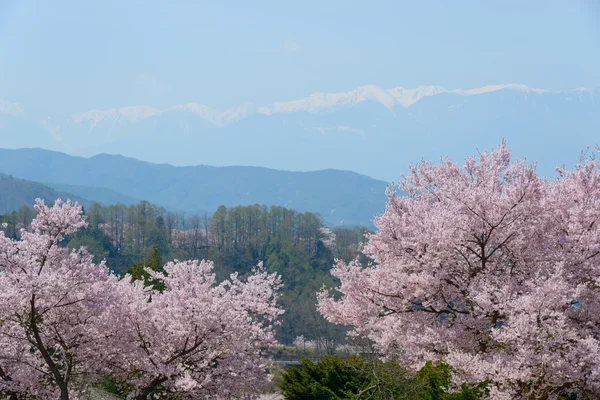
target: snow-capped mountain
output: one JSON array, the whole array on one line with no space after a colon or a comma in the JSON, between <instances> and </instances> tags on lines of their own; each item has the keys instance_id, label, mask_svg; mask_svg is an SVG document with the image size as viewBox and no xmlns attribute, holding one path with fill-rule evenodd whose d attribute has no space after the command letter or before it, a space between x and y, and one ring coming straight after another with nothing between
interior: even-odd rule
<instances>
[{"instance_id":1,"label":"snow-capped mountain","mask_svg":"<svg viewBox=\"0 0 600 400\"><path fill-rule=\"evenodd\" d=\"M397 87L386 90L374 85L362 86L351 91L336 93L316 93L302 99L282 102L276 102L266 106L254 107L250 105L238 106L221 112L199 103L178 104L163 110L148 106L139 106L127 107L105 110L92 110L75 114L71 120L71 124L76 125L88 122L94 127L104 120L114 122L134 122L174 111L182 111L189 112L200 118L210 122L216 127L220 127L237 122L244 118L256 114L268 115L303 111L311 113L318 113L352 107L365 102L375 102L392 111L397 107L409 107L426 97L438 95L443 93L456 94L462 96L472 96L504 90L511 90L516 92L542 94L551 92L541 89L532 88L519 84L508 84L506 85L490 85L479 88L464 90L447 90L438 86L420 86L414 89L408 89ZM594 93L589 89L577 89L575 91Z\"/></svg>"},{"instance_id":2,"label":"snow-capped mountain","mask_svg":"<svg viewBox=\"0 0 600 400\"><path fill-rule=\"evenodd\" d=\"M146 105L100 110L83 111L67 117L51 116L36 119L23 108L7 101L0 102L0 147L43 147L79 155L89 156L102 152L115 153L155 162L166 162L178 165L252 165L291 170L308 170L331 168L352 170L386 180L396 180L409 163L425 158L434 160L445 154L456 158L494 146L506 138L517 155L526 155L537 161L544 172L550 174L554 166L575 161L582 150L599 142L600 110L596 105L597 90L580 88L565 92L550 91L517 84L509 84L450 90L437 86L422 86L412 89L398 87L387 89L371 85L340 93L316 93L301 99L261 105L245 104L222 111L197 103L178 104L162 109Z\"/></svg>"}]
</instances>

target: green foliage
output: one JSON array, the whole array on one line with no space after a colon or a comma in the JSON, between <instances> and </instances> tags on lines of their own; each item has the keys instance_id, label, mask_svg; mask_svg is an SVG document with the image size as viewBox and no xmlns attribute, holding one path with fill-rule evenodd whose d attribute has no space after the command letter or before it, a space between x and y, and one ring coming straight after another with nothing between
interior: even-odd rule
<instances>
[{"instance_id":1,"label":"green foliage","mask_svg":"<svg viewBox=\"0 0 600 400\"><path fill-rule=\"evenodd\" d=\"M447 393L446 389L450 386L451 380L451 372L448 366L444 364L439 364L434 366L431 362L427 362L425 366L417 373L416 378L423 386L423 390L421 399L426 400L476 400L481 398L485 391L485 383L472 387L462 385L460 392Z\"/></svg>"},{"instance_id":2,"label":"green foliage","mask_svg":"<svg viewBox=\"0 0 600 400\"><path fill-rule=\"evenodd\" d=\"M151 277L148 271L149 270L156 272L164 273L163 262L157 246L152 246L149 251L149 255L141 262L133 265L125 272L131 276L131 281L143 280L144 286L149 287L162 292L164 289L164 282L160 280L157 280Z\"/></svg>"},{"instance_id":3,"label":"green foliage","mask_svg":"<svg viewBox=\"0 0 600 400\"><path fill-rule=\"evenodd\" d=\"M89 252L94 255L94 260L97 264L103 260L111 259L116 256L114 248L112 248L110 239L100 227L101 220L100 215L101 205L95 204L84 210L88 224L87 227L79 230L70 236L66 242L69 249L78 249L85 246Z\"/></svg>"},{"instance_id":4,"label":"green foliage","mask_svg":"<svg viewBox=\"0 0 600 400\"><path fill-rule=\"evenodd\" d=\"M17 239L19 236L19 232L21 228L28 227L36 214L34 209L26 206L22 206L16 211L0 216L0 224L6 224L6 228L0 228L4 231L6 236L12 239Z\"/></svg>"},{"instance_id":5,"label":"green foliage","mask_svg":"<svg viewBox=\"0 0 600 400\"><path fill-rule=\"evenodd\" d=\"M560 396L559 399L562 400L577 400L577 395L573 393L569 394L565 394Z\"/></svg>"},{"instance_id":6,"label":"green foliage","mask_svg":"<svg viewBox=\"0 0 600 400\"><path fill-rule=\"evenodd\" d=\"M435 366L429 362L417 374L412 375L398 364L393 362L370 361L358 356L352 356L346 359L333 356L321 359L316 364L307 359L302 359L300 367L292 367L283 373L281 382L279 386L287 400L311 399L342 400L351 399L404 400L479 400L484 393L485 383L473 388L463 387L459 392L451 393L446 392L450 382L450 369L444 365Z\"/></svg>"},{"instance_id":7,"label":"green foliage","mask_svg":"<svg viewBox=\"0 0 600 400\"><path fill-rule=\"evenodd\" d=\"M317 399L322 400L333 400L354 399L361 389L368 386L370 378L366 373L361 372L364 366L363 360L354 356L344 360L333 356L327 356L315 363L307 359L302 359L300 368L294 366L289 368L283 375L280 385L286 399L291 400Z\"/></svg>"},{"instance_id":8,"label":"green foliage","mask_svg":"<svg viewBox=\"0 0 600 400\"><path fill-rule=\"evenodd\" d=\"M334 258L352 259L358 255L359 244L364 238L363 231L352 229L336 229L334 233L344 238L344 245L329 249L324 244L323 221L318 214L308 212L302 213L276 206L269 207L257 205L229 208L220 206L208 223L207 258L214 261L221 278L234 271L244 274L260 261L264 261L266 268L271 272L276 272L282 276L284 286L280 300L281 306L286 310L282 325L278 327L278 337L281 342L290 344L299 334L316 341L331 352L337 343L344 341L345 331L344 327L332 325L316 312L316 293L323 285L332 286L334 283L329 271L334 262Z\"/></svg>"},{"instance_id":9,"label":"green foliage","mask_svg":"<svg viewBox=\"0 0 600 400\"><path fill-rule=\"evenodd\" d=\"M96 384L96 388L104 392L124 398L133 390L133 388L124 383L119 381L112 377L107 375L101 378L99 382Z\"/></svg>"}]
</instances>

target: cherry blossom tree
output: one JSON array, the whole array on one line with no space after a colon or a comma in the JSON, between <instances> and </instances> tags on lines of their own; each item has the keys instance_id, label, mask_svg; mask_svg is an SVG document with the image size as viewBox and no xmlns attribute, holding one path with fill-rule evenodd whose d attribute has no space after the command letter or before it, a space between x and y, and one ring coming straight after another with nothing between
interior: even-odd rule
<instances>
[{"instance_id":1,"label":"cherry blossom tree","mask_svg":"<svg viewBox=\"0 0 600 400\"><path fill-rule=\"evenodd\" d=\"M594 160L584 160L573 170L558 169L559 177L553 180L542 179L525 160L512 162L506 144L491 152L467 159L462 168L447 159L436 165L425 162L413 167L398 187L405 193L397 196L394 188L389 189L386 211L374 221L379 231L370 236L364 251L375 262L365 269L357 262L335 264L332 273L341 282L335 293L324 291L319 294L319 309L330 321L353 326L353 334L367 336L385 357L397 357L416 369L428 361L443 362L451 366L455 384L488 382L489 396L494 399L554 399L575 394L580 398L600 398L600 243L600 165Z\"/></svg>"},{"instance_id":2,"label":"cherry blossom tree","mask_svg":"<svg viewBox=\"0 0 600 400\"><path fill-rule=\"evenodd\" d=\"M9 240L0 231L0 390L12 399L25 398L58 398L65 400L83 383L82 378L92 376L106 354L98 348L98 328L107 322L102 318L103 312L115 299L116 277L112 276L104 264L95 265L86 250L72 251L58 245L64 236L86 225L82 217L81 207L76 203L56 201L53 207L49 207L39 200L35 206L38 215L31 224L31 233L23 230L19 241Z\"/></svg>"},{"instance_id":3,"label":"cherry blossom tree","mask_svg":"<svg viewBox=\"0 0 600 400\"><path fill-rule=\"evenodd\" d=\"M193 261L167 263L163 272L148 271L154 283L160 280L163 284L146 289L141 281L132 283L129 275L120 280L109 272L104 263L94 265L92 256L83 249L72 251L59 245L63 237L86 225L79 204L57 200L51 208L38 200L35 208L39 216L31 223L31 231L21 231L21 240L10 240L0 231L0 395L14 400L59 398L63 400L78 398L87 383L102 374L109 374L126 382L132 388L131 397L142 400L159 393L162 398L214 398L251 397L268 380L266 351L275 343L273 327L282 311L276 305L279 276L267 273L260 264L244 281L234 274L226 281L217 284L212 263Z\"/></svg>"},{"instance_id":4,"label":"cherry blossom tree","mask_svg":"<svg viewBox=\"0 0 600 400\"><path fill-rule=\"evenodd\" d=\"M228 280L217 283L211 262L185 261L167 263L163 273L149 271L154 279L164 281L164 291L145 289L140 281L130 286L128 277L122 280L123 307L117 309L116 324L122 358L117 359L113 369L135 389L132 395L135 399L146 399L153 394L160 394L162 399L174 394L178 398L212 398L253 397L268 380L266 351L275 344L273 327L282 311L276 305L277 293L281 279L275 274L268 274L260 264L244 282L234 274Z\"/></svg>"}]
</instances>

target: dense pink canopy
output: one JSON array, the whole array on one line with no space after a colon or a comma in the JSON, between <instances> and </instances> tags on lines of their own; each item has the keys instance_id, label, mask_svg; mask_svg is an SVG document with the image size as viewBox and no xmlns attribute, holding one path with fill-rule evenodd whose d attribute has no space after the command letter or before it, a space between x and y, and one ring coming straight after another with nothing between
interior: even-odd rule
<instances>
[{"instance_id":1,"label":"dense pink canopy","mask_svg":"<svg viewBox=\"0 0 600 400\"><path fill-rule=\"evenodd\" d=\"M476 383L488 380L491 397L495 399L544 399L567 393L576 393L600 399L600 349L598 340L600 315L600 171L598 162L584 161L573 170L560 170L557 180L545 180L525 161L511 162L509 152L504 144L492 152L468 159L462 167L448 160L436 165L424 162L414 167L398 187L406 193L400 196L391 191L385 213L374 220L379 232L370 236L364 250L376 263L365 269L356 262L348 264L338 262L331 273L341 281L335 297L326 291L320 293L320 310L330 321L354 326L354 332L370 337L386 357L397 357L416 368L428 360L442 361L453 367L455 383Z\"/></svg>"},{"instance_id":2,"label":"dense pink canopy","mask_svg":"<svg viewBox=\"0 0 600 400\"><path fill-rule=\"evenodd\" d=\"M177 393L182 398L213 398L250 397L260 392L261 387L268 381L266 351L275 344L272 325L282 312L276 305L276 290L280 287L279 278L274 274L267 274L260 265L246 281L240 281L235 274L221 283L216 282L212 263L194 261L176 262L165 265L165 274L153 274L155 279L163 280L165 287L163 292L145 290L141 284L128 284L128 276L122 282L122 304L117 310L114 336L119 338L116 345L125 357L116 357L114 372L120 372L122 377L137 389L136 393L141 399L154 392Z\"/></svg>"},{"instance_id":3,"label":"dense pink canopy","mask_svg":"<svg viewBox=\"0 0 600 400\"><path fill-rule=\"evenodd\" d=\"M59 199L53 207L47 207L39 200L35 207L38 215L31 225L31 231L21 231L21 240L14 241L7 238L0 232L0 363L1 372L0 389L7 393L46 398L64 398L86 379L101 371L103 352L98 348L99 328L105 324L104 312L116 299L117 278L109 273L104 264L95 265L86 250L72 251L58 245L63 237L86 225L81 215L81 206L68 202L63 204Z\"/></svg>"},{"instance_id":4,"label":"dense pink canopy","mask_svg":"<svg viewBox=\"0 0 600 400\"><path fill-rule=\"evenodd\" d=\"M282 312L275 304L280 283L276 274L267 274L260 265L243 281L233 274L226 282L216 282L212 263L201 261L174 262L166 265L163 274L154 274L154 279L163 280L165 289L161 292L144 288L142 282L132 283L130 277L120 280L109 272L104 263L96 265L85 249L71 251L58 245L65 236L86 225L80 205L58 200L51 208L38 201L35 207L38 214L29 231L22 230L20 240L10 240L0 230L0 394L14 398L66 399L77 398L86 385L102 374L108 374L131 385L134 398L145 399L155 392L177 393L177 398L229 398L233 395L251 397L267 381L265 351L275 343L272 327Z\"/></svg>"}]
</instances>

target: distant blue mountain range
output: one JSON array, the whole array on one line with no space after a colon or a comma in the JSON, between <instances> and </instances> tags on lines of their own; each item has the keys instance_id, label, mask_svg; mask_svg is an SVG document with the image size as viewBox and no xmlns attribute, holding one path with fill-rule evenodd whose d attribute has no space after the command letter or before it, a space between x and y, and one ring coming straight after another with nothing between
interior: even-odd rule
<instances>
[{"instance_id":1,"label":"distant blue mountain range","mask_svg":"<svg viewBox=\"0 0 600 400\"><path fill-rule=\"evenodd\" d=\"M197 103L180 104L162 110L148 106L136 106L102 110L90 110L67 116L36 116L25 109L6 103L0 109L0 148L39 147L88 157L101 153L118 154L154 162L165 162L175 165L246 165L288 170L316 170L333 168L353 171L387 181L397 181L409 163L423 159L436 160L445 155L458 159L495 146L505 138L515 155L538 161L541 174L552 175L554 166L574 163L583 149L600 143L600 108L597 104L599 90L577 89L567 92L552 92L516 84L488 86L469 90L448 90L435 86L424 86L414 89L395 88L386 90L376 86L364 86L348 92L328 94L319 93L297 100L275 103L265 106L244 105L221 112Z\"/></svg>"},{"instance_id":2,"label":"distant blue mountain range","mask_svg":"<svg viewBox=\"0 0 600 400\"><path fill-rule=\"evenodd\" d=\"M385 195L386 183L353 172L333 170L325 170L313 172L293 172L254 167L176 167L164 164L153 164L126 157L102 154L89 158L76 157L41 149L0 149L0 172L31 181L6 182L7 191L0 187L0 204L9 197L19 199L6 204L14 204L13 209L25 203L31 205L35 197L30 193L41 193L40 197L52 200L61 192L63 197L71 195L85 199L89 202L97 201L105 204L120 203L131 204L144 199L173 211L184 211L187 215L206 212L212 214L220 205L231 206L257 204L278 205L304 212L308 211L320 213L329 226L361 225L371 227L374 216L383 212L386 199Z\"/></svg>"}]
</instances>

